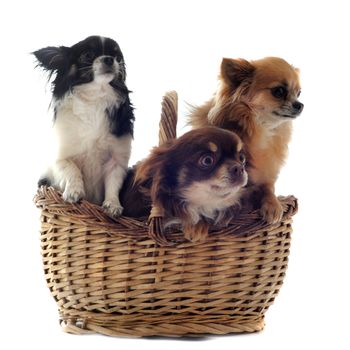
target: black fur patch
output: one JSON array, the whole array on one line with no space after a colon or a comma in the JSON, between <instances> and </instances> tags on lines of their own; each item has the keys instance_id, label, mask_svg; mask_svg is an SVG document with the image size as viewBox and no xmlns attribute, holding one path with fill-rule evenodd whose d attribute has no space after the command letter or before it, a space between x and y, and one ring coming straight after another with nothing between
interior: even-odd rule
<instances>
[{"instance_id":1,"label":"black fur patch","mask_svg":"<svg viewBox=\"0 0 350 350\"><path fill-rule=\"evenodd\" d=\"M49 81L54 75L55 77L52 83L53 95L56 99L60 99L68 92L72 90L74 86L85 84L93 81L93 75L92 66L94 59L100 56L105 55L113 57L117 60L122 71L119 78L124 82L126 76L124 58L119 46L115 41L109 38L102 39L98 36L91 36L71 47L61 46L55 47L51 46L38 50L33 53L37 59L38 65L49 73Z\"/></svg>"},{"instance_id":2,"label":"black fur patch","mask_svg":"<svg viewBox=\"0 0 350 350\"><path fill-rule=\"evenodd\" d=\"M134 116L133 107L129 98L129 91L125 83L126 74L124 58L119 46L114 40L97 36L91 36L70 47L61 46L57 47L50 46L33 52L38 61L38 65L49 73L49 80L54 76L52 83L53 95L57 100L63 98L65 94L71 92L76 86L92 82L94 78L92 67L94 61L97 57L106 56L113 58L119 63L119 74L109 84L122 98L123 102L118 108L114 107L105 111L110 122L110 129L111 133L118 137L127 134L133 135ZM56 118L56 109L54 112L54 121Z\"/></svg>"},{"instance_id":3,"label":"black fur patch","mask_svg":"<svg viewBox=\"0 0 350 350\"><path fill-rule=\"evenodd\" d=\"M134 124L135 117L134 116L133 109L134 109L130 101L128 93L123 103L117 108L114 107L112 110L107 110L106 112L108 116L110 123L110 129L111 133L118 137L129 134L133 137Z\"/></svg>"},{"instance_id":4,"label":"black fur patch","mask_svg":"<svg viewBox=\"0 0 350 350\"><path fill-rule=\"evenodd\" d=\"M135 167L128 169L127 175L124 180L123 186L119 194L120 201L124 209L123 211L123 215L129 217L138 217L149 216L151 209L151 201L148 195L144 195L140 186L134 186L135 172ZM150 182L146 185L149 193Z\"/></svg>"}]
</instances>

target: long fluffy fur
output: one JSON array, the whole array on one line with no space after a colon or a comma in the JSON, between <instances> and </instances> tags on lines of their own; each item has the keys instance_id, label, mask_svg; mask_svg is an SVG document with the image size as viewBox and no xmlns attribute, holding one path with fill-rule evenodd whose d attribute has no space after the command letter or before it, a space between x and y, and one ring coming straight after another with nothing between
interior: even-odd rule
<instances>
[{"instance_id":1,"label":"long fluffy fur","mask_svg":"<svg viewBox=\"0 0 350 350\"><path fill-rule=\"evenodd\" d=\"M166 223L181 222L186 237L192 241L203 240L208 233L209 224L227 224L240 207L240 201L247 178L242 158L243 154L241 141L236 134L217 128L207 127L186 133L178 139L169 141L161 146L154 148L149 156L130 171L121 193L121 200L125 210L125 214L131 216L139 216L148 215L152 204L164 210ZM197 164L200 158L206 155L215 155L215 163L212 168L202 168ZM234 169L238 171L234 175Z\"/></svg>"},{"instance_id":2,"label":"long fluffy fur","mask_svg":"<svg viewBox=\"0 0 350 350\"><path fill-rule=\"evenodd\" d=\"M116 216L121 215L122 209L118 195L126 173L130 156L134 121L133 108L129 99L129 91L125 84L125 65L123 56L117 43L111 39L94 36L86 39L70 47L48 47L34 52L40 66L49 72L49 77L56 76L52 83L53 89L54 121L53 129L56 137L57 151L50 166L40 179L39 184L49 184L63 192L63 197L66 201L75 202L82 198L103 206L109 215Z\"/></svg>"},{"instance_id":3,"label":"long fluffy fur","mask_svg":"<svg viewBox=\"0 0 350 350\"><path fill-rule=\"evenodd\" d=\"M274 193L275 182L287 156L288 146L292 131L292 119L301 113L303 106L297 99L300 89L298 71L282 59L271 57L260 60L249 62L243 59L223 59L219 79L220 85L213 98L201 106L193 108L189 117L189 123L193 128L197 128L212 125L236 132L244 142L248 156L247 169L249 176L250 187L257 201L257 206L261 207L263 217L269 222L276 222L281 219L283 212L282 208ZM283 99L274 97L271 93L280 86L285 87L288 93Z\"/></svg>"}]
</instances>

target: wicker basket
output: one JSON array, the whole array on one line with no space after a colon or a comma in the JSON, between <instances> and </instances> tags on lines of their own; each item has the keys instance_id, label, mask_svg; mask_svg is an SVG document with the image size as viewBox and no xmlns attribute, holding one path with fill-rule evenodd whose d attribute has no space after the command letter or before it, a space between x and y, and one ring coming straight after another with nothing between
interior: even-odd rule
<instances>
[{"instance_id":1,"label":"wicker basket","mask_svg":"<svg viewBox=\"0 0 350 350\"><path fill-rule=\"evenodd\" d=\"M161 335L172 336L261 331L264 326L264 314L273 302L281 287L287 267L291 236L292 217L297 211L297 200L293 197L279 198L285 209L284 217L280 223L267 226L256 212L244 212L227 227L223 229L213 227L206 242L198 244L185 241L181 232L175 230L166 235L158 229L162 219L156 216L149 223L146 218L134 219L123 217L113 219L107 216L100 207L83 200L80 204L70 204L63 201L61 195L52 188L40 187L34 201L41 210L41 244L44 270L47 284L58 306L60 323L64 330L71 333L97 333L116 336L142 336ZM169 93L164 97L160 130L161 142L176 135L177 93Z\"/></svg>"}]
</instances>

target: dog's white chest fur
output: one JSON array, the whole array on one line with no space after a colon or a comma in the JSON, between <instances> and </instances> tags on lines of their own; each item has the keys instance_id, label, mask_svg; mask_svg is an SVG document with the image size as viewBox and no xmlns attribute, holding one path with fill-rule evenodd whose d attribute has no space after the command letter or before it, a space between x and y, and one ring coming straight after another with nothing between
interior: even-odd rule
<instances>
[{"instance_id":1,"label":"dog's white chest fur","mask_svg":"<svg viewBox=\"0 0 350 350\"><path fill-rule=\"evenodd\" d=\"M118 138L110 132L109 120L106 114L106 110L119 107L121 100L117 92L108 84L103 84L93 82L75 87L73 93L68 94L61 100L56 103L56 119L54 125L54 129L57 139L57 161L69 159L78 167L82 174L85 190L85 198L94 203L98 204L102 204L105 190L105 180L109 173L117 165L126 170L130 156L131 144L131 135L128 134ZM62 183L60 187L64 187Z\"/></svg>"},{"instance_id":2,"label":"dog's white chest fur","mask_svg":"<svg viewBox=\"0 0 350 350\"><path fill-rule=\"evenodd\" d=\"M242 191L241 187L237 187L233 186L229 189L225 189L224 192L214 191L211 187L211 181L199 181L193 183L182 192L181 195L186 203L188 212L190 213L194 224L195 224L200 220L201 216L211 219L215 221L219 218L221 212L229 207L239 203L239 199Z\"/></svg>"}]
</instances>

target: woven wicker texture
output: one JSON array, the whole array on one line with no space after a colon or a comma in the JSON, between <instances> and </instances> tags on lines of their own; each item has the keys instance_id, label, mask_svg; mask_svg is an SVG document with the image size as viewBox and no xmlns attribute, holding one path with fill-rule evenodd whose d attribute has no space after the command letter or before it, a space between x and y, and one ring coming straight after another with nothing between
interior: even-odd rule
<instances>
[{"instance_id":1,"label":"woven wicker texture","mask_svg":"<svg viewBox=\"0 0 350 350\"><path fill-rule=\"evenodd\" d=\"M107 335L129 336L219 334L260 331L264 326L264 313L273 302L281 287L287 266L290 245L292 216L297 212L297 200L293 197L279 198L285 209L284 217L280 223L268 226L261 219L258 212L243 212L226 228L213 227L206 242L198 244L187 242L180 231L166 232L166 242L172 242L172 246L162 246L156 243L150 234L147 218L134 219L123 217L113 219L107 216L100 207L85 201L75 204L65 203L60 194L52 188L41 187L35 198L35 203L41 210L41 245L45 277L50 290L57 303L61 325L65 331L78 334L85 333L99 333ZM171 114L177 114L177 95L172 93L164 98L163 105L167 103ZM159 133L166 135L163 140L176 135L176 127L172 125Z\"/></svg>"},{"instance_id":2,"label":"woven wicker texture","mask_svg":"<svg viewBox=\"0 0 350 350\"><path fill-rule=\"evenodd\" d=\"M178 97L176 91L171 91L166 94L163 99L162 103L161 116L159 126L159 145L161 145L168 140L174 139L177 135L176 131L178 111ZM149 219L149 235L158 245L163 246L170 246L174 244L174 243L168 240L163 231L163 209L156 206L152 206L152 210Z\"/></svg>"}]
</instances>

